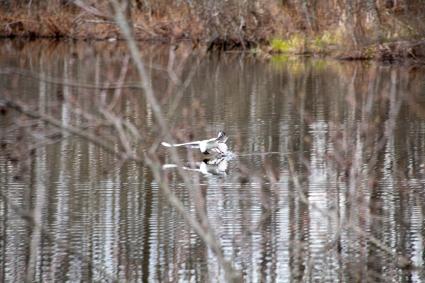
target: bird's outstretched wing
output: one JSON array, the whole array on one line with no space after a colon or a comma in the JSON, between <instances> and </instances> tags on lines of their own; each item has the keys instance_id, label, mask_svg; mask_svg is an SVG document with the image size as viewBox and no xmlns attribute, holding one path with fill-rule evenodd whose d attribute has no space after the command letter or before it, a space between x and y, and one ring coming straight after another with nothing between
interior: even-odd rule
<instances>
[{"instance_id":1,"label":"bird's outstretched wing","mask_svg":"<svg viewBox=\"0 0 425 283\"><path fill-rule=\"evenodd\" d=\"M195 141L193 142L184 143L176 144L172 144L165 142L161 142L161 146L162 145L166 147L182 147L180 146L191 148L199 148L200 146L200 141Z\"/></svg>"}]
</instances>

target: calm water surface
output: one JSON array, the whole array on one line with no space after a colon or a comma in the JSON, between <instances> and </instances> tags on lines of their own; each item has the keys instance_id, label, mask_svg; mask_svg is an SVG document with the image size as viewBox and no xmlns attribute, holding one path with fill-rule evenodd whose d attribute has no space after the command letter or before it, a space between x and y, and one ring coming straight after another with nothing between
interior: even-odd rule
<instances>
[{"instance_id":1,"label":"calm water surface","mask_svg":"<svg viewBox=\"0 0 425 283\"><path fill-rule=\"evenodd\" d=\"M200 195L206 202L205 210L221 244L225 256L241 271L245 282L336 281L424 282L425 192L425 69L419 67L282 57L266 61L239 54L210 55L202 56L183 47L176 50L172 67L178 77L190 78L181 96L166 72L171 56L168 47L142 47L152 83L177 140L184 141L215 136L223 128L229 136L228 144L235 156L210 174L186 170L199 186L187 189L173 167L164 170L172 188L191 214L196 215L196 200ZM0 116L0 282L44 281L219 282L225 277L214 255L174 209L170 208L148 168L125 162L84 140L64 133L58 140L55 131L44 124L8 110ZM125 48L118 43L66 43L1 41L0 46L0 95L25 103L33 110L56 118L64 125L82 125L91 119L87 115L106 105L135 125L149 145L158 145L160 140L151 109L139 89L105 90L76 87L68 83L108 85L121 81L131 84L137 81L137 75L126 55ZM204 157L197 155L193 158L184 150L178 152L182 161L195 170ZM153 149L163 164L172 163L168 150L160 147ZM84 116L76 108L86 111Z\"/></svg>"}]
</instances>

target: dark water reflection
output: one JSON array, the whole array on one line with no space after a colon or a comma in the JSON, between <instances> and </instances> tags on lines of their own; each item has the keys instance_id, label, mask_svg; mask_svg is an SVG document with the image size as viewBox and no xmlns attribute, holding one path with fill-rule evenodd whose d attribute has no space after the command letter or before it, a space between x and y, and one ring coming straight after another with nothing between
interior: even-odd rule
<instances>
[{"instance_id":1,"label":"dark water reflection","mask_svg":"<svg viewBox=\"0 0 425 283\"><path fill-rule=\"evenodd\" d=\"M214 136L218 130L225 129L230 138L228 144L237 157L229 161L226 176L207 176L194 172L189 173L195 180L199 179L201 194L206 199L206 211L226 256L242 271L246 282L327 281L349 281L420 282L425 280L424 266L425 102L425 68L278 57L266 62L238 54L198 57L181 48L176 51L176 67L182 67L180 75L187 76L194 67L195 73L180 101L172 91L166 73L156 66L168 66L168 48L147 47L144 54L158 96L173 127L173 134L181 140ZM90 143L74 137L63 138L46 146L49 141L37 136L37 129L45 127L41 121L30 121L12 112L1 117L0 185L2 196L0 203L0 281L107 281L212 282L223 281L224 275L215 257L197 235L167 203L148 169L131 163L124 163ZM138 79L131 66L126 70L125 48L114 43L81 44L40 42L23 44L4 41L0 47L0 68L22 68L44 78L51 77L89 83L116 82L124 72L127 83ZM21 75L3 73L0 78L0 91L60 120L65 125L83 123L83 119L69 106L78 104L82 109L91 110L101 103L110 103L118 113L133 122L150 143L158 144L151 110L140 91L126 88L120 93L63 86ZM167 169L172 188L192 214L196 214L196 203L190 188L185 188L174 169ZM166 150L159 147L156 151L165 164L171 162ZM30 132L16 127L26 123L36 130ZM182 161L189 158L181 151Z\"/></svg>"}]
</instances>

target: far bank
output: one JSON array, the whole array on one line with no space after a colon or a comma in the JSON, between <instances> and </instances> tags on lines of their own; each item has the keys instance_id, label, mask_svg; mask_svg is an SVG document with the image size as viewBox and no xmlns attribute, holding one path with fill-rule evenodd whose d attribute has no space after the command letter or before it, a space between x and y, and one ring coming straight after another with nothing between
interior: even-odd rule
<instances>
[{"instance_id":1,"label":"far bank","mask_svg":"<svg viewBox=\"0 0 425 283\"><path fill-rule=\"evenodd\" d=\"M246 50L260 54L266 58L273 54L306 54L316 56L328 56L339 59L364 60L403 61L408 60L422 63L425 59L425 12L425 2L421 1L375 1L371 0L343 1L317 1L311 4L305 1L239 0L197 1L176 1L130 0L121 2L136 39L142 41L153 41L167 43L189 42L195 47L221 51L236 50ZM0 36L11 38L68 38L82 40L118 40L122 38L109 2L99 1L34 0L23 4L19 1L0 2Z\"/></svg>"}]
</instances>

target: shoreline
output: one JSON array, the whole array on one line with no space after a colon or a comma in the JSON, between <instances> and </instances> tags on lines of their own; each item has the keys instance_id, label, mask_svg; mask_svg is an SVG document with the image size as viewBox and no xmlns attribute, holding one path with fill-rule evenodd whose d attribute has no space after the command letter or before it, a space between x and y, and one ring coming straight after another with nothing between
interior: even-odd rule
<instances>
[{"instance_id":1,"label":"shoreline","mask_svg":"<svg viewBox=\"0 0 425 283\"><path fill-rule=\"evenodd\" d=\"M418 64L425 64L425 36L415 36L400 38L389 38L378 40L373 43L365 43L354 46L347 43L347 31L343 34L339 28L309 34L294 30L285 33L273 27L277 24L283 20L278 17L271 21L264 21L263 26L250 27L247 23L247 30L240 34L221 35L217 34L211 35L198 15L187 12L174 19L171 14L164 13L160 15L146 17L146 13L134 13L131 17L134 37L138 42L168 44L179 44L183 42L192 44L193 48L202 48L208 52L215 51L245 51L253 53L266 60L276 55L298 55L328 58L340 60L369 60L394 63L412 62ZM0 39L21 40L31 41L40 39L53 40L90 41L118 41L122 40L119 28L111 17L90 13L82 13L75 7L68 7L55 12L43 11L36 11L32 13L22 8L17 8L8 13L0 8Z\"/></svg>"}]
</instances>

